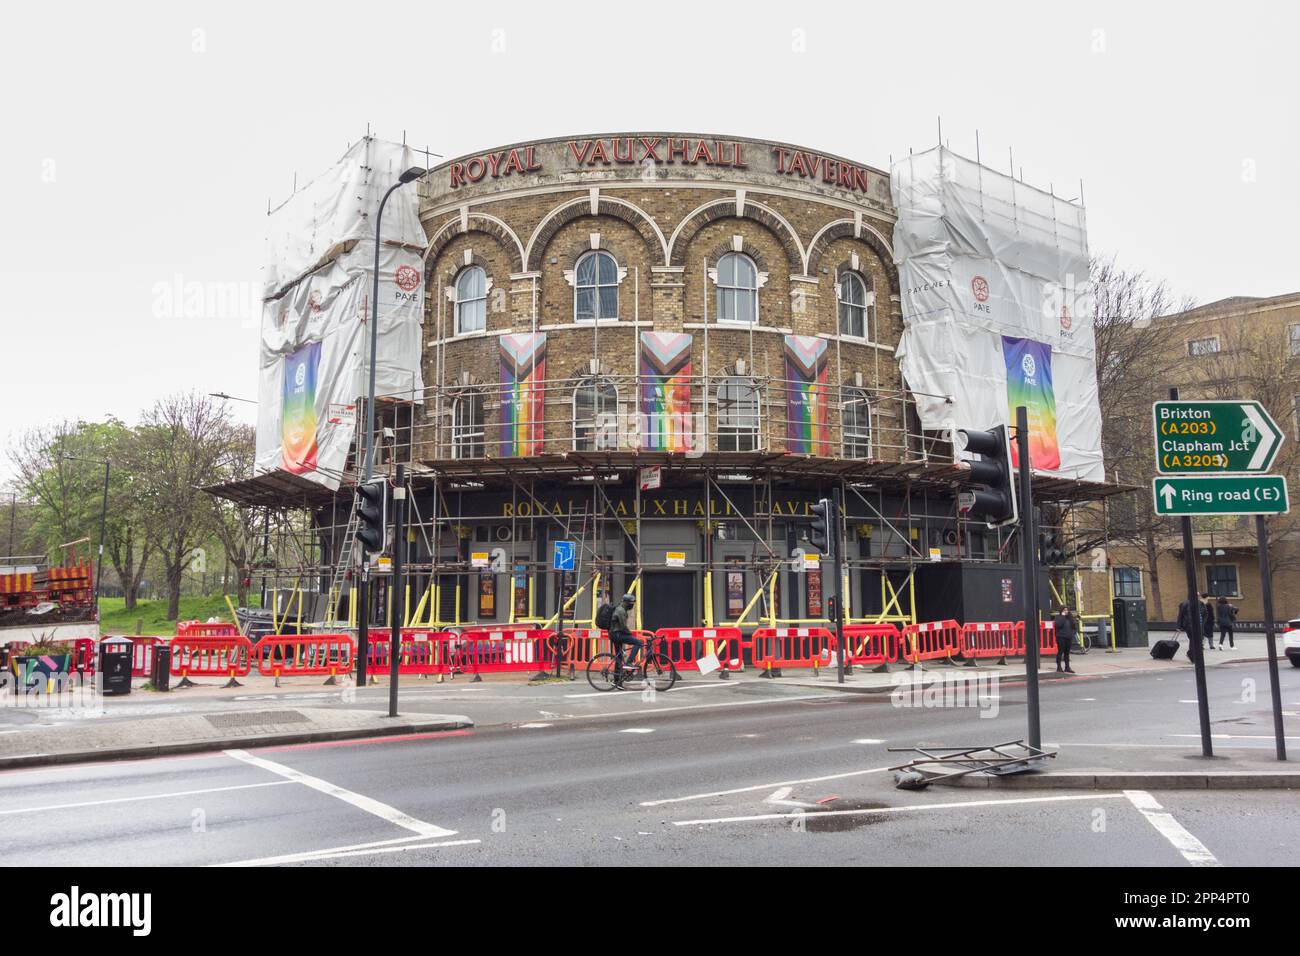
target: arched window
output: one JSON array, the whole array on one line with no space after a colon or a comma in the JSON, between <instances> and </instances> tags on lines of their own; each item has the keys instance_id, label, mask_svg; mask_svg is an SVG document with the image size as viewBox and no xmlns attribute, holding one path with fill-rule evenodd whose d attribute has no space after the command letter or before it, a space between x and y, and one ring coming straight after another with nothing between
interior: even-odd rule
<instances>
[{"instance_id":1,"label":"arched window","mask_svg":"<svg viewBox=\"0 0 1300 956\"><path fill-rule=\"evenodd\" d=\"M481 392L470 392L457 397L452 404L452 457L456 459L480 458L485 456L485 434L484 397Z\"/></svg>"},{"instance_id":2,"label":"arched window","mask_svg":"<svg viewBox=\"0 0 1300 956\"><path fill-rule=\"evenodd\" d=\"M455 335L486 330L487 279L485 271L480 266L471 266L462 270L456 281Z\"/></svg>"},{"instance_id":3,"label":"arched window","mask_svg":"<svg viewBox=\"0 0 1300 956\"><path fill-rule=\"evenodd\" d=\"M752 259L742 253L727 253L720 258L717 269L717 317L719 321L753 323L757 322L758 286L758 271Z\"/></svg>"},{"instance_id":4,"label":"arched window","mask_svg":"<svg viewBox=\"0 0 1300 956\"><path fill-rule=\"evenodd\" d=\"M841 415L844 457L848 459L862 459L871 457L870 430L870 400L866 390L855 387L842 390Z\"/></svg>"},{"instance_id":5,"label":"arched window","mask_svg":"<svg viewBox=\"0 0 1300 956\"><path fill-rule=\"evenodd\" d=\"M755 451L759 446L760 402L758 388L753 379L736 377L729 377L720 384L717 391L718 451Z\"/></svg>"},{"instance_id":6,"label":"arched window","mask_svg":"<svg viewBox=\"0 0 1300 956\"><path fill-rule=\"evenodd\" d=\"M617 448L617 389L610 381L594 378L585 378L578 383L573 394L573 446L575 450L594 450Z\"/></svg>"},{"instance_id":7,"label":"arched window","mask_svg":"<svg viewBox=\"0 0 1300 956\"><path fill-rule=\"evenodd\" d=\"M603 251L593 251L585 254L577 261L575 272L575 321L594 321L600 319L618 319L618 267L613 255Z\"/></svg>"},{"instance_id":8,"label":"arched window","mask_svg":"<svg viewBox=\"0 0 1300 956\"><path fill-rule=\"evenodd\" d=\"M840 276L837 289L840 334L873 340L874 298L870 292L868 284L860 274L850 271L844 271Z\"/></svg>"}]
</instances>

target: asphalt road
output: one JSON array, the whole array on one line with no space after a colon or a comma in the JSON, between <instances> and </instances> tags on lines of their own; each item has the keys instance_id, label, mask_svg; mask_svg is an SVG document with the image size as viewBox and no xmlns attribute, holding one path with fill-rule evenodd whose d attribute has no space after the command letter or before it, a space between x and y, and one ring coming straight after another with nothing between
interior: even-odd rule
<instances>
[{"instance_id":1,"label":"asphalt road","mask_svg":"<svg viewBox=\"0 0 1300 956\"><path fill-rule=\"evenodd\" d=\"M570 715L534 701L505 723L465 731L397 739L317 744L208 755L13 771L0 774L0 825L24 835L2 859L8 865L311 863L324 865L747 864L1286 865L1300 852L1300 820L1294 791L1016 792L933 787L921 792L897 791L886 768L900 760L889 746L987 744L1024 736L1024 688L1005 681L981 707L900 706L883 695L830 695L754 680L670 692L648 702L636 694L606 695L589 712ZM1191 673L1048 682L1042 686L1044 740L1071 756L1071 768L1153 758L1200 763ZM1266 757L1272 752L1267 676L1263 665L1239 665L1209 673L1216 748L1223 755ZM491 712L491 697L527 697L527 687L478 685L463 713L516 713L516 702L504 701ZM1300 753L1300 671L1282 669L1290 748ZM575 710L593 698L567 698Z\"/></svg>"}]
</instances>

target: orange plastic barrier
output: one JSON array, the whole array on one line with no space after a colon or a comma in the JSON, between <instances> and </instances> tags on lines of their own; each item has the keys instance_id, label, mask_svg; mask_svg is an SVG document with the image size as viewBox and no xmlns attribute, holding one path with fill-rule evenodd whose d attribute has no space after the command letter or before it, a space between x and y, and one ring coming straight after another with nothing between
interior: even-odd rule
<instances>
[{"instance_id":1,"label":"orange plastic barrier","mask_svg":"<svg viewBox=\"0 0 1300 956\"><path fill-rule=\"evenodd\" d=\"M750 643L753 663L756 668L768 668L829 666L835 645L835 637L828 629L817 627L780 627L776 628L758 628L753 632Z\"/></svg>"},{"instance_id":2,"label":"orange plastic barrier","mask_svg":"<svg viewBox=\"0 0 1300 956\"><path fill-rule=\"evenodd\" d=\"M906 660L913 663L930 660L950 660L960 651L961 629L954 619L905 625L903 633L904 648L902 656Z\"/></svg>"},{"instance_id":3,"label":"orange plastic barrier","mask_svg":"<svg viewBox=\"0 0 1300 956\"><path fill-rule=\"evenodd\" d=\"M593 628L576 628L564 630L564 634L569 638L565 654L564 662L579 668L584 667L589 660L598 653L612 653L612 646L609 641L607 631ZM547 658L550 667L554 667L555 661L548 642ZM641 640L650 632L633 632Z\"/></svg>"},{"instance_id":4,"label":"orange plastic barrier","mask_svg":"<svg viewBox=\"0 0 1300 956\"><path fill-rule=\"evenodd\" d=\"M245 636L206 637L176 636L168 642L171 652L171 671L179 674L184 682L191 676L227 676L232 679L249 674L251 670L252 644Z\"/></svg>"},{"instance_id":5,"label":"orange plastic barrier","mask_svg":"<svg viewBox=\"0 0 1300 956\"><path fill-rule=\"evenodd\" d=\"M743 670L742 647L743 641L741 629L734 627L716 628L663 628L655 633L659 651L667 655L678 670L698 670L698 659L710 653L716 654L722 670Z\"/></svg>"},{"instance_id":6,"label":"orange plastic barrier","mask_svg":"<svg viewBox=\"0 0 1300 956\"><path fill-rule=\"evenodd\" d=\"M1005 622L967 622L962 628L960 649L962 657L967 659L986 658L1003 658L1023 652L1023 642L1022 638L1023 622Z\"/></svg>"},{"instance_id":7,"label":"orange plastic barrier","mask_svg":"<svg viewBox=\"0 0 1300 956\"><path fill-rule=\"evenodd\" d=\"M554 631L525 628L499 629L478 629L465 631L458 639L454 652L454 663L458 669L473 674L523 672L535 672L544 667L554 667L555 661L550 639L554 638Z\"/></svg>"},{"instance_id":8,"label":"orange plastic barrier","mask_svg":"<svg viewBox=\"0 0 1300 956\"><path fill-rule=\"evenodd\" d=\"M327 675L333 677L340 673L349 673L353 667L356 650L355 638L344 634L318 634L314 635L265 635L255 645L257 669L264 676Z\"/></svg>"},{"instance_id":9,"label":"orange plastic barrier","mask_svg":"<svg viewBox=\"0 0 1300 956\"><path fill-rule=\"evenodd\" d=\"M891 623L846 625L843 629L845 642L848 649L847 662L854 665L874 665L897 662L901 636L896 626Z\"/></svg>"},{"instance_id":10,"label":"orange plastic barrier","mask_svg":"<svg viewBox=\"0 0 1300 956\"><path fill-rule=\"evenodd\" d=\"M402 629L401 634L398 665L400 675L446 674L451 672L452 666L449 658L460 635L441 631L421 629ZM387 674L390 670L391 639L387 631L382 635L372 635L368 641L367 662L367 673L371 675Z\"/></svg>"}]
</instances>

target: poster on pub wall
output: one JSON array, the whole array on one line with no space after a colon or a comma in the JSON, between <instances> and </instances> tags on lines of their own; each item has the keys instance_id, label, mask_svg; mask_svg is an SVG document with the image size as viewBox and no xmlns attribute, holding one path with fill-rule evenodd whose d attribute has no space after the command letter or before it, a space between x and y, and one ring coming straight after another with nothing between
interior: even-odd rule
<instances>
[{"instance_id":1,"label":"poster on pub wall","mask_svg":"<svg viewBox=\"0 0 1300 956\"><path fill-rule=\"evenodd\" d=\"M1030 434L1029 446L1031 467L1038 470L1054 471L1060 468L1060 452L1057 436L1056 407L1052 376L1052 351L1050 345L1025 338L1002 336L1002 342L1006 373L1008 407L1013 409L1024 404L1027 410ZM1014 441L1011 446L1013 464L1018 466L1018 445Z\"/></svg>"},{"instance_id":2,"label":"poster on pub wall","mask_svg":"<svg viewBox=\"0 0 1300 956\"><path fill-rule=\"evenodd\" d=\"M828 400L828 342L824 338L812 336L786 335L784 339L784 351L787 400L787 451L797 454L824 456L829 454L830 446L827 410Z\"/></svg>"},{"instance_id":3,"label":"poster on pub wall","mask_svg":"<svg viewBox=\"0 0 1300 956\"><path fill-rule=\"evenodd\" d=\"M641 382L640 409L640 447L645 450L675 452L689 452L693 443L690 378L692 371L692 335L684 333L660 332L641 332L639 373Z\"/></svg>"},{"instance_id":4,"label":"poster on pub wall","mask_svg":"<svg viewBox=\"0 0 1300 956\"><path fill-rule=\"evenodd\" d=\"M526 457L541 454L543 449L546 341L546 333L519 333L499 336L501 401L500 455L507 457Z\"/></svg>"},{"instance_id":5,"label":"poster on pub wall","mask_svg":"<svg viewBox=\"0 0 1300 956\"><path fill-rule=\"evenodd\" d=\"M321 343L317 341L308 343L284 357L281 414L282 433L281 437L282 457L281 467L287 472L298 474L314 471L317 466L317 431L316 396Z\"/></svg>"}]
</instances>

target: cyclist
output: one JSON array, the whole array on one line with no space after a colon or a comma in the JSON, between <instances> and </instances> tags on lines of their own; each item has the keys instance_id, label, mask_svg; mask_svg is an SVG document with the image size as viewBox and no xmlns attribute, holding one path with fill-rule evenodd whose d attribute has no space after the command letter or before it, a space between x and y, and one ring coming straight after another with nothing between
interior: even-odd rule
<instances>
[{"instance_id":1,"label":"cyclist","mask_svg":"<svg viewBox=\"0 0 1300 956\"><path fill-rule=\"evenodd\" d=\"M632 634L628 622L628 616L635 603L635 595L627 593L622 598L619 604L614 610L608 632L611 643L614 649L615 662L614 677L616 685L621 685L623 678L623 644L633 647L632 655L634 660L636 652L645 647L644 642L639 640Z\"/></svg>"}]
</instances>

